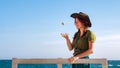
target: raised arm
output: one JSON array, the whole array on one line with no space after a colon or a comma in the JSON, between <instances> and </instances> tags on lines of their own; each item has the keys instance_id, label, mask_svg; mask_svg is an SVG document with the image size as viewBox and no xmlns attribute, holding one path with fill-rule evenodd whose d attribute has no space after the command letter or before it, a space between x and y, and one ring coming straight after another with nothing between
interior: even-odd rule
<instances>
[{"instance_id":1,"label":"raised arm","mask_svg":"<svg viewBox=\"0 0 120 68\"><path fill-rule=\"evenodd\" d=\"M71 51L73 48L72 49L72 44L69 38L68 34L62 34L60 35L66 39L66 42L69 50Z\"/></svg>"}]
</instances>

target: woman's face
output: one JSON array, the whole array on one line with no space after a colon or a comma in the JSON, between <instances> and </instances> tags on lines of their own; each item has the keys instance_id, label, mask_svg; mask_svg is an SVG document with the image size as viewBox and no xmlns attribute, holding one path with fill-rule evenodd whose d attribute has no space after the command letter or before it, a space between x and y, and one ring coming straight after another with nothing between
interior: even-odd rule
<instances>
[{"instance_id":1,"label":"woman's face","mask_svg":"<svg viewBox=\"0 0 120 68\"><path fill-rule=\"evenodd\" d=\"M84 24L77 18L75 18L75 25L77 29L79 29L84 27Z\"/></svg>"}]
</instances>

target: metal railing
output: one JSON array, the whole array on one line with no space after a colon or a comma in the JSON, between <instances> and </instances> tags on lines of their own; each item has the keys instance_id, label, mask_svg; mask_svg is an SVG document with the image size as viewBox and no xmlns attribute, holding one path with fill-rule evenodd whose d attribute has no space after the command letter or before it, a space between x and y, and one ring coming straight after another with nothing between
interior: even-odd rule
<instances>
[{"instance_id":1,"label":"metal railing","mask_svg":"<svg viewBox=\"0 0 120 68\"><path fill-rule=\"evenodd\" d=\"M58 68L62 68L62 64L71 64L71 63L68 62L67 59L57 58L59 59L23 59L13 58L12 61L12 68L17 68L17 65L20 64L57 64L58 66ZM72 64L85 63L96 64L102 64L102 68L108 68L107 61L105 58L98 59L96 58L94 59L81 59L77 60L73 63Z\"/></svg>"}]
</instances>

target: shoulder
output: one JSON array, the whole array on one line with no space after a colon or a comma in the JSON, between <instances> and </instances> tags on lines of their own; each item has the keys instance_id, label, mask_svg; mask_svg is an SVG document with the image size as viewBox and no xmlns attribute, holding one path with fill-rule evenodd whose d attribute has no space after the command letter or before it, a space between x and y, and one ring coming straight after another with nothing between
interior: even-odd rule
<instances>
[{"instance_id":1,"label":"shoulder","mask_svg":"<svg viewBox=\"0 0 120 68\"><path fill-rule=\"evenodd\" d=\"M94 35L93 31L89 30L87 30L87 36L89 41L95 42L96 38L95 33Z\"/></svg>"},{"instance_id":2,"label":"shoulder","mask_svg":"<svg viewBox=\"0 0 120 68\"><path fill-rule=\"evenodd\" d=\"M87 30L87 34L94 35L95 35L93 31L89 30Z\"/></svg>"}]
</instances>

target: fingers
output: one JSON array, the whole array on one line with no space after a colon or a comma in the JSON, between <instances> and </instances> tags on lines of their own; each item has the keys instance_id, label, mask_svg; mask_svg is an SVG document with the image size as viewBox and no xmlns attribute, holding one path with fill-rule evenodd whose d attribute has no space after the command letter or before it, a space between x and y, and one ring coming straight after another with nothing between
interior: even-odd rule
<instances>
[{"instance_id":1,"label":"fingers","mask_svg":"<svg viewBox=\"0 0 120 68\"><path fill-rule=\"evenodd\" d=\"M68 36L68 34L66 33L61 33L62 36Z\"/></svg>"},{"instance_id":2,"label":"fingers","mask_svg":"<svg viewBox=\"0 0 120 68\"><path fill-rule=\"evenodd\" d=\"M61 36L65 38L68 38L68 34L66 33L61 33Z\"/></svg>"},{"instance_id":3,"label":"fingers","mask_svg":"<svg viewBox=\"0 0 120 68\"><path fill-rule=\"evenodd\" d=\"M73 63L80 58L76 57L70 57L72 58L68 58L68 62Z\"/></svg>"},{"instance_id":4,"label":"fingers","mask_svg":"<svg viewBox=\"0 0 120 68\"><path fill-rule=\"evenodd\" d=\"M70 58L68 58L68 62L73 63L74 62L74 58L72 57Z\"/></svg>"},{"instance_id":5,"label":"fingers","mask_svg":"<svg viewBox=\"0 0 120 68\"><path fill-rule=\"evenodd\" d=\"M68 62L71 63L72 63L72 62L71 58L68 58Z\"/></svg>"}]
</instances>

